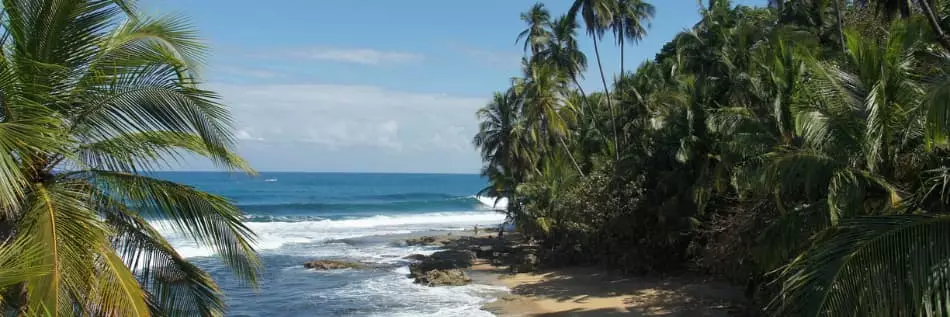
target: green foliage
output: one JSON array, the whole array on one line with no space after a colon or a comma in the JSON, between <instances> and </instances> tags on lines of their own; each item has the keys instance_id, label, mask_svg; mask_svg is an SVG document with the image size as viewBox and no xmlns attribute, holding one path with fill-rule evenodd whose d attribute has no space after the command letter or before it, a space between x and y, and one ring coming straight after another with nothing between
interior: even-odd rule
<instances>
[{"instance_id":1,"label":"green foliage","mask_svg":"<svg viewBox=\"0 0 950 317\"><path fill-rule=\"evenodd\" d=\"M169 219L177 230L202 245L214 248L239 277L254 285L260 264L252 245L254 234L242 224L239 211L230 201L180 184L143 176L148 172L168 165L185 153L207 158L225 169L254 173L245 161L233 153L229 112L213 92L201 89L197 77L205 49L196 33L185 20L172 16L154 18L138 16L133 2L113 0L2 1L0 45L0 240L0 287L7 287L0 295L3 311L16 310L20 315L75 316L220 316L225 312L221 292L206 273L184 260L144 218L161 217Z\"/></svg>"},{"instance_id":2,"label":"green foliage","mask_svg":"<svg viewBox=\"0 0 950 317\"><path fill-rule=\"evenodd\" d=\"M735 6L728 0L709 0L694 27L675 36L651 61L644 62L635 72L619 74L608 91L585 93L576 82L587 61L576 49L573 21L581 21L596 43L611 30L618 39L635 40L654 13L641 1L576 0L565 20L528 23L554 39L530 51L524 73L507 95L518 104L507 113L529 133L517 135L509 133L495 144L520 144L518 165L499 161L482 147L487 174L495 186L509 188L509 216L522 232L538 241L546 264L598 263L630 272L655 272L687 268L724 276L747 286L761 313L788 316L876 316L945 315L950 304L945 265L948 261L945 217L950 201L950 175L947 158L950 120L946 37L942 35L950 4L945 1L773 1L768 8Z\"/></svg>"}]
</instances>

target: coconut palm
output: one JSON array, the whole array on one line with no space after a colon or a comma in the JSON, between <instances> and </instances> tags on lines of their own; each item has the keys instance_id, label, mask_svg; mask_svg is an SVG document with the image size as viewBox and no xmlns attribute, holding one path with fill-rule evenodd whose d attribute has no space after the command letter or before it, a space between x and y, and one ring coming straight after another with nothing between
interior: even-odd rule
<instances>
[{"instance_id":1,"label":"coconut palm","mask_svg":"<svg viewBox=\"0 0 950 317\"><path fill-rule=\"evenodd\" d=\"M498 172L502 175L520 180L529 168L530 164L536 160L523 123L520 117L520 101L517 93L513 88L503 93L495 93L491 102L477 111L477 115L479 119L479 131L473 139L473 145L480 149L482 158L486 163L486 169L491 169L490 173Z\"/></svg>"},{"instance_id":2,"label":"coconut palm","mask_svg":"<svg viewBox=\"0 0 950 317\"><path fill-rule=\"evenodd\" d=\"M557 142L573 164L578 172L583 175L583 172L573 154L571 148L566 141L576 112L573 105L568 102L568 87L569 80L566 74L554 65L547 63L528 63L525 67L525 80L522 90L522 117L525 121L525 125L529 128L531 139L542 146L549 141Z\"/></svg>"},{"instance_id":3,"label":"coconut palm","mask_svg":"<svg viewBox=\"0 0 950 317\"><path fill-rule=\"evenodd\" d=\"M163 218L176 231L216 251L223 261L240 277L254 285L260 263L252 246L254 234L242 224L240 211L227 199L184 185L152 177L144 172L167 166L183 152L211 159L221 167L252 172L245 162L230 151L233 144L228 109L218 102L215 93L199 88L196 74L205 52L200 40L184 20L171 16L158 18L128 17L135 9L131 2L114 0L3 1L2 51L0 55L0 148L0 238L10 242L1 253L23 254L26 265L49 269L48 274L26 274L22 282L7 289L2 302L26 315L169 316L220 316L225 308L220 291L209 275L180 256L146 219ZM45 252L28 252L35 247Z\"/></svg>"},{"instance_id":4,"label":"coconut palm","mask_svg":"<svg viewBox=\"0 0 950 317\"><path fill-rule=\"evenodd\" d=\"M614 17L617 9L615 0L575 0L568 12L568 17L575 20L579 17L583 20L587 33L592 38L597 62L604 91L606 95L608 106L611 116L611 123L613 131L613 142L615 147L619 147L618 127L617 127L615 110L610 95L599 52L599 48L598 41L603 37L614 21ZM619 162L619 152L615 158Z\"/></svg>"},{"instance_id":5,"label":"coconut palm","mask_svg":"<svg viewBox=\"0 0 950 317\"><path fill-rule=\"evenodd\" d=\"M587 67L587 59L585 54L580 50L575 36L578 25L575 20L566 16L562 16L553 21L552 26L553 42L543 50L537 53L533 58L533 62L538 63L551 63L558 69L569 77L581 94L586 95L578 79L583 77L583 73Z\"/></svg>"},{"instance_id":6,"label":"coconut palm","mask_svg":"<svg viewBox=\"0 0 950 317\"><path fill-rule=\"evenodd\" d=\"M544 4L539 2L533 5L530 10L521 14L521 19L529 26L517 36L516 42L524 40L524 52L530 51L532 55L537 54L550 44L553 36L549 28L550 24L550 13L544 6Z\"/></svg>"},{"instance_id":7,"label":"coconut palm","mask_svg":"<svg viewBox=\"0 0 950 317\"><path fill-rule=\"evenodd\" d=\"M651 4L641 0L617 0L616 9L614 16L614 20L611 26L620 47L620 71L624 71L624 55L625 41L629 41L636 45L646 34L652 20L655 14L655 7Z\"/></svg>"}]
</instances>

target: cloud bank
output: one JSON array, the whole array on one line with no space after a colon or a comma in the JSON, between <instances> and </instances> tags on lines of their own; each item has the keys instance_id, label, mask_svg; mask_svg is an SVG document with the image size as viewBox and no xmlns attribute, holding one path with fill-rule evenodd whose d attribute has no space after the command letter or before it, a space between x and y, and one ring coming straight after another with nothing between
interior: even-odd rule
<instances>
[{"instance_id":1,"label":"cloud bank","mask_svg":"<svg viewBox=\"0 0 950 317\"><path fill-rule=\"evenodd\" d=\"M397 91L371 86L309 84L259 85L210 84L206 87L220 93L234 115L236 136L241 141L241 151L256 168L263 170L371 171L442 172L477 172L480 162L477 154L470 144L471 138L478 129L474 112L487 101L483 98L477 98Z\"/></svg>"},{"instance_id":2,"label":"cloud bank","mask_svg":"<svg viewBox=\"0 0 950 317\"><path fill-rule=\"evenodd\" d=\"M422 61L424 59L423 55L413 53L379 50L363 48L343 48L321 47L296 49L288 53L289 56L306 59L320 60L368 65L397 64L409 63Z\"/></svg>"}]
</instances>

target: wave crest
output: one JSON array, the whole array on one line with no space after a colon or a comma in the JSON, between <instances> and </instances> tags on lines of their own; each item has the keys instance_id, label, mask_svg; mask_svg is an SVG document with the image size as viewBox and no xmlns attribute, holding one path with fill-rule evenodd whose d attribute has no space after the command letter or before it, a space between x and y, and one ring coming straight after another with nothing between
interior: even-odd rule
<instances>
[{"instance_id":1,"label":"wave crest","mask_svg":"<svg viewBox=\"0 0 950 317\"><path fill-rule=\"evenodd\" d=\"M402 215L376 215L368 217L345 219L331 219L296 221L292 222L285 221L249 222L245 223L258 237L255 247L259 250L277 249L287 244L323 242L333 240L392 234L403 234L417 231L436 230L456 230L471 227L475 225L488 226L501 224L505 219L505 214L491 211L473 211L471 212L439 212ZM154 220L150 223L185 257L209 256L214 254L213 249L198 245L191 239L175 231L173 224L168 220Z\"/></svg>"}]
</instances>

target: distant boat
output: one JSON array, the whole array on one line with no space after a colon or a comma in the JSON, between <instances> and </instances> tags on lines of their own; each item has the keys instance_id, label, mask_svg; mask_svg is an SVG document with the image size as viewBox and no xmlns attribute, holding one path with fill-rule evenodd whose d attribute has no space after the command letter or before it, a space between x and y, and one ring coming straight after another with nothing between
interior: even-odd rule
<instances>
[{"instance_id":1,"label":"distant boat","mask_svg":"<svg viewBox=\"0 0 950 317\"><path fill-rule=\"evenodd\" d=\"M271 179L266 179L263 181L268 182L277 182L277 179L275 178L269 178Z\"/></svg>"}]
</instances>

